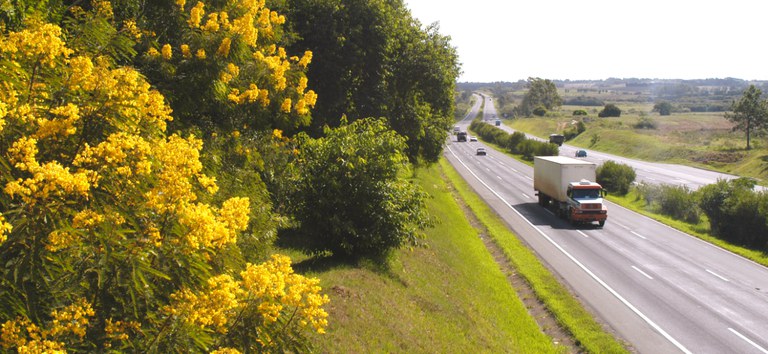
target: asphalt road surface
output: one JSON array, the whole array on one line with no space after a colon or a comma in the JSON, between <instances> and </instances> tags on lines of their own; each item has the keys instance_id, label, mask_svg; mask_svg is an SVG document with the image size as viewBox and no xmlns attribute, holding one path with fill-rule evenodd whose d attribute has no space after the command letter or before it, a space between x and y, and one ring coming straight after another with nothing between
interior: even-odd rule
<instances>
[{"instance_id":1,"label":"asphalt road surface","mask_svg":"<svg viewBox=\"0 0 768 354\"><path fill-rule=\"evenodd\" d=\"M509 226L570 289L580 301L636 351L642 353L768 353L768 269L762 266L611 203L607 203L608 219L605 227L574 227L537 204L532 184L533 168L486 146L481 142L456 142L452 135L444 154L448 160L486 202L506 221ZM680 173L680 179L692 183L707 183L705 178L688 175L673 165L666 165L667 173ZM485 156L476 156L475 150L482 145L489 153ZM479 101L467 116L474 117L479 107ZM486 102L485 114L496 114L488 109L493 106ZM464 131L470 121L466 120L459 123Z\"/></svg>"}]
</instances>

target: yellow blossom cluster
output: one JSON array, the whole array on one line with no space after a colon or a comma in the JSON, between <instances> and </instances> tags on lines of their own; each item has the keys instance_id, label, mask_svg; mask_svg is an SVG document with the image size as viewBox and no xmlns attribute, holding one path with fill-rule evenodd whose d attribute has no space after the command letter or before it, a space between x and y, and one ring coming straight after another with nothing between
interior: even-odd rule
<instances>
[{"instance_id":1,"label":"yellow blossom cluster","mask_svg":"<svg viewBox=\"0 0 768 354\"><path fill-rule=\"evenodd\" d=\"M250 211L249 198L231 198L223 203L220 210L203 203L192 203L183 205L178 212L179 223L188 229L184 236L185 250L196 250L202 248L220 248L236 242L238 233L246 228Z\"/></svg>"},{"instance_id":2,"label":"yellow blossom cluster","mask_svg":"<svg viewBox=\"0 0 768 354\"><path fill-rule=\"evenodd\" d=\"M8 152L11 157L11 161L18 170L28 172L32 176L28 178L19 178L6 184L4 192L12 198L18 196L27 204L33 205L40 201L55 197L80 197L87 198L90 190L89 174L85 172L70 172L70 168L62 166L60 162L54 161L41 164L36 160L37 148L37 140L33 138L22 137L14 143Z\"/></svg>"},{"instance_id":3,"label":"yellow blossom cluster","mask_svg":"<svg viewBox=\"0 0 768 354\"><path fill-rule=\"evenodd\" d=\"M142 38L142 34L141 32L138 28L136 24L135 20L127 20L123 22L123 26L122 30L127 32L132 37L137 40Z\"/></svg>"},{"instance_id":4,"label":"yellow blossom cluster","mask_svg":"<svg viewBox=\"0 0 768 354\"><path fill-rule=\"evenodd\" d=\"M52 311L51 315L52 319L46 328L41 328L26 318L19 318L3 322L0 334L0 346L6 349L14 348L20 353L66 353L64 340L69 336L73 335L81 339L85 336L89 321L89 317L93 317L95 313L90 303L83 299L81 299L62 309Z\"/></svg>"},{"instance_id":5,"label":"yellow blossom cluster","mask_svg":"<svg viewBox=\"0 0 768 354\"><path fill-rule=\"evenodd\" d=\"M172 57L172 48L170 44L166 44L162 46L161 51L162 55L165 60L170 60Z\"/></svg>"},{"instance_id":6,"label":"yellow blossom cluster","mask_svg":"<svg viewBox=\"0 0 768 354\"><path fill-rule=\"evenodd\" d=\"M177 317L188 323L222 332L227 332L227 324L231 323L234 315L244 307L256 308L263 320L262 324L266 327L272 325L282 316L290 317L287 321L295 320L300 327L312 326L317 333L323 333L327 323L327 314L322 306L329 302L327 295L322 295L318 278L308 278L293 272L289 256L273 255L269 261L258 265L248 264L245 270L240 273L242 280L238 282L228 275L213 276L208 282L206 288L198 292L188 289L184 289L172 295L174 303L163 310L168 314Z\"/></svg>"},{"instance_id":7,"label":"yellow blossom cluster","mask_svg":"<svg viewBox=\"0 0 768 354\"><path fill-rule=\"evenodd\" d=\"M73 53L72 49L67 48L64 41L61 38L61 28L52 24L47 23L45 24L33 24L33 29L26 29L19 32L12 32L0 40L0 51L11 57L9 59L17 61L37 61L41 64L53 67L56 65L56 61L61 57L67 57Z\"/></svg>"}]
</instances>

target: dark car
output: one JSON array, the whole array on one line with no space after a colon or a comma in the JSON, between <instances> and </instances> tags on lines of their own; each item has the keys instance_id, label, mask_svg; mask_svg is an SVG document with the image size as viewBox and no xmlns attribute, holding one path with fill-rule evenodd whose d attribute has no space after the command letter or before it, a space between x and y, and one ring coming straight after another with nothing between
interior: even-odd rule
<instances>
[{"instance_id":1,"label":"dark car","mask_svg":"<svg viewBox=\"0 0 768 354\"><path fill-rule=\"evenodd\" d=\"M587 157L587 153L586 150L580 149L576 151L575 156L576 157Z\"/></svg>"},{"instance_id":2,"label":"dark car","mask_svg":"<svg viewBox=\"0 0 768 354\"><path fill-rule=\"evenodd\" d=\"M485 148L481 147L476 149L476 155L480 155L485 156L487 154Z\"/></svg>"}]
</instances>

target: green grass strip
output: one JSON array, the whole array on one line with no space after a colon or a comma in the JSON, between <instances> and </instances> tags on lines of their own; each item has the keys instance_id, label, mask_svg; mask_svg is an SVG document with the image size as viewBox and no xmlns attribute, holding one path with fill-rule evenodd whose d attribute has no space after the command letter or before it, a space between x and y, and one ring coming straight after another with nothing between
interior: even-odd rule
<instances>
[{"instance_id":1,"label":"green grass strip","mask_svg":"<svg viewBox=\"0 0 768 354\"><path fill-rule=\"evenodd\" d=\"M448 162L443 157L439 162L445 173L464 201L488 231L491 238L497 243L513 266L530 284L538 297L554 315L563 327L567 329L584 349L592 353L628 353L625 347L613 336L607 332L595 319L569 292L555 277L517 237L486 203L481 200Z\"/></svg>"}]
</instances>

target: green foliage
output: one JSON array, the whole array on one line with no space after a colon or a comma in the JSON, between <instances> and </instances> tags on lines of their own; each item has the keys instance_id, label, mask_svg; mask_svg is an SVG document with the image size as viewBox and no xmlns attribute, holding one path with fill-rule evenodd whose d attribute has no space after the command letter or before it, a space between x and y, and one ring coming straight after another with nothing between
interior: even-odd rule
<instances>
[{"instance_id":1,"label":"green foliage","mask_svg":"<svg viewBox=\"0 0 768 354\"><path fill-rule=\"evenodd\" d=\"M768 248L768 192L755 192L753 188L755 183L752 179L740 178L735 180L720 180L716 183L705 186L699 190L700 206L709 219L712 233L716 236L734 243L762 250Z\"/></svg>"},{"instance_id":2,"label":"green foliage","mask_svg":"<svg viewBox=\"0 0 768 354\"><path fill-rule=\"evenodd\" d=\"M448 37L439 34L436 24L422 28L420 23L413 19L402 1L288 0L289 16L297 39L289 48L310 49L316 54L315 61L306 74L320 98L314 112L312 131L318 136L325 125L338 126L343 115L351 121L366 117L385 117L392 128L407 139L406 152L411 161L435 162L440 155L447 132L453 121L455 81L459 73L458 57L455 48L450 45Z\"/></svg>"},{"instance_id":3,"label":"green foliage","mask_svg":"<svg viewBox=\"0 0 768 354\"><path fill-rule=\"evenodd\" d=\"M620 117L621 115L621 109L617 106L614 104L606 104L602 110L598 113L598 117Z\"/></svg>"},{"instance_id":4,"label":"green foliage","mask_svg":"<svg viewBox=\"0 0 768 354\"><path fill-rule=\"evenodd\" d=\"M768 100L760 100L763 91L751 84L748 89L744 91L743 95L739 100L732 103L731 108L732 113L726 113L725 118L735 123L734 130L738 130L745 131L746 135L746 150L751 149L750 140L751 135L765 130L768 126Z\"/></svg>"},{"instance_id":5,"label":"green foliage","mask_svg":"<svg viewBox=\"0 0 768 354\"><path fill-rule=\"evenodd\" d=\"M653 108L653 111L658 112L662 116L666 116L670 115L673 109L673 105L669 102L665 101L661 101L661 102L656 103Z\"/></svg>"},{"instance_id":6,"label":"green foliage","mask_svg":"<svg viewBox=\"0 0 768 354\"><path fill-rule=\"evenodd\" d=\"M512 134L510 134L489 124L484 123L479 120L474 120L469 127L484 140L506 148L512 153L522 155L524 159L532 161L534 156L556 156L559 152L559 148L556 144L552 144L527 138L524 133L517 131Z\"/></svg>"},{"instance_id":7,"label":"green foliage","mask_svg":"<svg viewBox=\"0 0 768 354\"><path fill-rule=\"evenodd\" d=\"M574 110L572 114L574 116L584 116L588 115L588 112L586 110L582 109L576 109L578 110Z\"/></svg>"},{"instance_id":8,"label":"green foliage","mask_svg":"<svg viewBox=\"0 0 768 354\"><path fill-rule=\"evenodd\" d=\"M632 183L636 179L636 174L633 168L628 165L609 160L598 167L596 171L596 176L597 182L603 186L607 191L621 195L625 195L627 194Z\"/></svg>"},{"instance_id":9,"label":"green foliage","mask_svg":"<svg viewBox=\"0 0 768 354\"><path fill-rule=\"evenodd\" d=\"M691 224L697 224L701 219L701 210L698 205L698 200L695 192L684 186L676 186L664 184L659 185L655 184L641 183L636 186L639 195L643 197L647 205L651 207L655 211L673 218L677 220L681 220Z\"/></svg>"},{"instance_id":10,"label":"green foliage","mask_svg":"<svg viewBox=\"0 0 768 354\"><path fill-rule=\"evenodd\" d=\"M547 111L547 109L543 106L537 106L537 107L533 109L532 113L535 117L536 116L542 117L546 115Z\"/></svg>"},{"instance_id":11,"label":"green foliage","mask_svg":"<svg viewBox=\"0 0 768 354\"><path fill-rule=\"evenodd\" d=\"M335 256L375 258L385 256L392 250L409 245L418 245L424 229L431 224L424 207L426 195L419 187L403 177L409 163L403 152L406 146L405 139L389 128L384 119L369 119L359 120L333 129L327 127L324 138L313 139L304 134L298 136L301 157L298 168L302 177L291 200L295 218L299 225L287 234L291 242L310 254L320 254L330 251Z\"/></svg>"},{"instance_id":12,"label":"green foliage","mask_svg":"<svg viewBox=\"0 0 768 354\"><path fill-rule=\"evenodd\" d=\"M656 122L649 117L645 116L641 116L638 120L633 126L637 129L657 129L657 125Z\"/></svg>"},{"instance_id":13,"label":"green foliage","mask_svg":"<svg viewBox=\"0 0 768 354\"><path fill-rule=\"evenodd\" d=\"M524 96L520 106L517 107L516 114L523 116L529 116L537 113L533 112L543 113L539 116L543 116L547 110L553 110L559 108L562 104L562 100L553 81L548 79L534 78L528 78L528 90ZM543 108L544 113L541 112Z\"/></svg>"}]
</instances>

